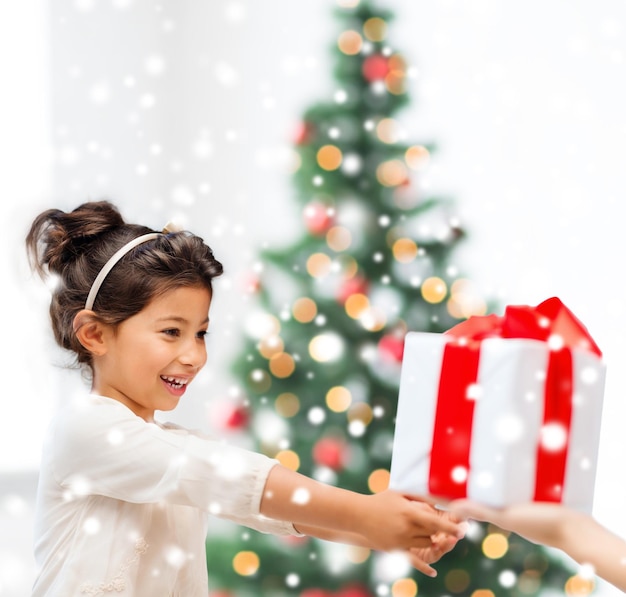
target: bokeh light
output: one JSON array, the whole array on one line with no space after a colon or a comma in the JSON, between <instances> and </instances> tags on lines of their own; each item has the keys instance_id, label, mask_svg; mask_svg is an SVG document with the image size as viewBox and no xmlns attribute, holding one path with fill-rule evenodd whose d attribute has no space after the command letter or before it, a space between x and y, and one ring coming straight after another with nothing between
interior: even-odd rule
<instances>
[{"instance_id":1,"label":"bokeh light","mask_svg":"<svg viewBox=\"0 0 626 597\"><path fill-rule=\"evenodd\" d=\"M295 369L295 362L292 356L285 352L281 352L271 357L269 361L269 368L271 373L278 378L285 378L290 376Z\"/></svg>"},{"instance_id":2,"label":"bokeh light","mask_svg":"<svg viewBox=\"0 0 626 597\"><path fill-rule=\"evenodd\" d=\"M387 317L385 313L381 308L370 306L361 313L359 317L359 322L363 328L371 332L381 331L387 324Z\"/></svg>"},{"instance_id":3,"label":"bokeh light","mask_svg":"<svg viewBox=\"0 0 626 597\"><path fill-rule=\"evenodd\" d=\"M295 394L288 392L279 394L275 401L275 408L278 414L286 418L290 418L296 415L300 409L300 400Z\"/></svg>"},{"instance_id":4,"label":"bokeh light","mask_svg":"<svg viewBox=\"0 0 626 597\"><path fill-rule=\"evenodd\" d=\"M447 291L447 286L444 280L438 277L435 276L425 279L421 286L421 293L425 301L429 303L434 304L441 302L445 298Z\"/></svg>"},{"instance_id":5,"label":"bokeh light","mask_svg":"<svg viewBox=\"0 0 626 597\"><path fill-rule=\"evenodd\" d=\"M398 142L400 138L400 133L399 124L394 118L384 118L379 121L376 127L376 133L380 141L389 144L393 144Z\"/></svg>"},{"instance_id":6,"label":"bokeh light","mask_svg":"<svg viewBox=\"0 0 626 597\"><path fill-rule=\"evenodd\" d=\"M393 243L392 252L395 259L401 263L409 263L416 258L418 250L416 243L412 239L406 238L400 238Z\"/></svg>"},{"instance_id":7,"label":"bokeh light","mask_svg":"<svg viewBox=\"0 0 626 597\"><path fill-rule=\"evenodd\" d=\"M314 360L320 362L329 362L337 360L343 355L344 347L344 343L342 339L338 334L331 332L327 332L314 337L309 344L309 353Z\"/></svg>"},{"instance_id":8,"label":"bokeh light","mask_svg":"<svg viewBox=\"0 0 626 597\"><path fill-rule=\"evenodd\" d=\"M233 557L233 568L235 572L242 576L250 576L255 574L258 570L260 566L260 560L258 555L252 551L240 551Z\"/></svg>"},{"instance_id":9,"label":"bokeh light","mask_svg":"<svg viewBox=\"0 0 626 597\"><path fill-rule=\"evenodd\" d=\"M293 302L292 313L295 320L301 323L308 323L316 317L317 313L317 306L314 300L308 297L302 297Z\"/></svg>"},{"instance_id":10,"label":"bokeh light","mask_svg":"<svg viewBox=\"0 0 626 597\"><path fill-rule=\"evenodd\" d=\"M521 592L528 595L533 595L537 593L541 585L541 574L536 570L526 570L519 576L516 588Z\"/></svg>"},{"instance_id":11,"label":"bokeh light","mask_svg":"<svg viewBox=\"0 0 626 597\"><path fill-rule=\"evenodd\" d=\"M263 393L267 391L271 386L271 378L268 372L262 369L255 369L250 372L248 379L249 383L254 391L259 393Z\"/></svg>"},{"instance_id":12,"label":"bokeh light","mask_svg":"<svg viewBox=\"0 0 626 597\"><path fill-rule=\"evenodd\" d=\"M410 169L417 171L420 171L426 168L430 160L430 153L427 148L421 145L415 145L408 148L405 153L405 160Z\"/></svg>"},{"instance_id":13,"label":"bokeh light","mask_svg":"<svg viewBox=\"0 0 626 597\"><path fill-rule=\"evenodd\" d=\"M592 578L588 578L577 574L570 577L565 584L565 593L569 596L586 596L591 594L595 588L595 584Z\"/></svg>"},{"instance_id":14,"label":"bokeh light","mask_svg":"<svg viewBox=\"0 0 626 597\"><path fill-rule=\"evenodd\" d=\"M372 493L378 493L387 489L389 485L390 474L387 469L377 469L370 474L368 478L368 487Z\"/></svg>"},{"instance_id":15,"label":"bokeh light","mask_svg":"<svg viewBox=\"0 0 626 597\"><path fill-rule=\"evenodd\" d=\"M396 159L381 162L377 168L376 173L377 179L381 185L391 187L397 186L403 183L407 180L407 170L403 161Z\"/></svg>"},{"instance_id":16,"label":"bokeh light","mask_svg":"<svg viewBox=\"0 0 626 597\"><path fill-rule=\"evenodd\" d=\"M275 355L282 352L284 345L283 341L281 337L277 335L272 335L268 337L263 339L259 342L258 347L259 352L264 358L269 359Z\"/></svg>"},{"instance_id":17,"label":"bokeh light","mask_svg":"<svg viewBox=\"0 0 626 597\"><path fill-rule=\"evenodd\" d=\"M319 166L324 170L331 171L338 169L340 167L342 160L342 153L340 149L334 145L328 144L320 148L317 153L317 161Z\"/></svg>"},{"instance_id":18,"label":"bokeh light","mask_svg":"<svg viewBox=\"0 0 626 597\"><path fill-rule=\"evenodd\" d=\"M300 468L300 459L298 455L295 451L291 450L281 450L275 455L275 459L279 461L280 464L291 470L296 471Z\"/></svg>"},{"instance_id":19,"label":"bokeh light","mask_svg":"<svg viewBox=\"0 0 626 597\"><path fill-rule=\"evenodd\" d=\"M332 265L332 261L329 256L323 253L314 253L307 259L307 271L313 278L320 278L326 276L330 271Z\"/></svg>"},{"instance_id":20,"label":"bokeh light","mask_svg":"<svg viewBox=\"0 0 626 597\"><path fill-rule=\"evenodd\" d=\"M347 546L346 556L349 561L354 564L360 564L366 562L371 554L371 550L367 548L363 547L355 546Z\"/></svg>"},{"instance_id":21,"label":"bokeh light","mask_svg":"<svg viewBox=\"0 0 626 597\"><path fill-rule=\"evenodd\" d=\"M342 386L335 386L328 391L326 395L326 403L329 409L334 412L344 412L349 408L352 402L352 394L348 389Z\"/></svg>"},{"instance_id":22,"label":"bokeh light","mask_svg":"<svg viewBox=\"0 0 626 597\"><path fill-rule=\"evenodd\" d=\"M339 252L347 250L350 246L352 242L352 234L346 227L340 226L334 226L327 232L326 239L328 246L334 251Z\"/></svg>"},{"instance_id":23,"label":"bokeh light","mask_svg":"<svg viewBox=\"0 0 626 597\"><path fill-rule=\"evenodd\" d=\"M338 47L345 55L355 55L360 52L363 44L362 36L356 31L352 30L348 30L340 33L338 40Z\"/></svg>"},{"instance_id":24,"label":"bokeh light","mask_svg":"<svg viewBox=\"0 0 626 597\"><path fill-rule=\"evenodd\" d=\"M453 593L460 593L466 590L470 583L471 579L470 575L466 570L460 569L453 569L448 571L444 578L444 584L447 590Z\"/></svg>"},{"instance_id":25,"label":"bokeh light","mask_svg":"<svg viewBox=\"0 0 626 597\"><path fill-rule=\"evenodd\" d=\"M461 319L468 318L475 315L481 316L486 314L487 310L487 306L484 300L478 293L469 280L462 278L453 282L450 288L450 297L447 303L447 309L451 316Z\"/></svg>"},{"instance_id":26,"label":"bokeh light","mask_svg":"<svg viewBox=\"0 0 626 597\"><path fill-rule=\"evenodd\" d=\"M364 22L363 31L366 38L371 41L375 42L379 42L385 39L387 32L387 24L381 17L373 17Z\"/></svg>"},{"instance_id":27,"label":"bokeh light","mask_svg":"<svg viewBox=\"0 0 626 597\"><path fill-rule=\"evenodd\" d=\"M369 300L367 296L363 294L359 293L354 293L349 296L346 300L344 305L346 312L350 317L354 319L358 319L361 315L369 306Z\"/></svg>"},{"instance_id":28,"label":"bokeh light","mask_svg":"<svg viewBox=\"0 0 626 597\"><path fill-rule=\"evenodd\" d=\"M392 597L415 597L418 592L418 587L416 582L411 578L402 578L395 581L392 585L391 589L391 593Z\"/></svg>"},{"instance_id":29,"label":"bokeh light","mask_svg":"<svg viewBox=\"0 0 626 597\"><path fill-rule=\"evenodd\" d=\"M259 339L268 337L272 335L277 335L280 331L281 328L279 319L273 315L263 311L257 311L252 314L246 319L245 328L248 335L253 338Z\"/></svg>"},{"instance_id":30,"label":"bokeh light","mask_svg":"<svg viewBox=\"0 0 626 597\"><path fill-rule=\"evenodd\" d=\"M395 95L400 95L406 92L406 64L403 58L400 55L396 54L389 58L388 63L389 71L385 77L385 86L389 92Z\"/></svg>"},{"instance_id":31,"label":"bokeh light","mask_svg":"<svg viewBox=\"0 0 626 597\"><path fill-rule=\"evenodd\" d=\"M366 426L370 424L373 418L373 413L371 408L369 404L364 402L356 402L348 409L347 418L350 423L358 421L364 423L362 424Z\"/></svg>"},{"instance_id":32,"label":"bokeh light","mask_svg":"<svg viewBox=\"0 0 626 597\"><path fill-rule=\"evenodd\" d=\"M489 533L484 539L482 543L482 550L486 557L490 559L498 559L504 556L508 550L509 545L507 537L501 533Z\"/></svg>"}]
</instances>

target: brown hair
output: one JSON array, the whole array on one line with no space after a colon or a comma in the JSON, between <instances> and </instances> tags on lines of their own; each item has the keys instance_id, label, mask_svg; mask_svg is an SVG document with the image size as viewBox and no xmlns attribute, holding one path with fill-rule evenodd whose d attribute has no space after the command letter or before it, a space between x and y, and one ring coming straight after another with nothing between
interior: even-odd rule
<instances>
[{"instance_id":1,"label":"brown hair","mask_svg":"<svg viewBox=\"0 0 626 597\"><path fill-rule=\"evenodd\" d=\"M32 268L44 279L49 276L57 277L50 304L51 323L56 342L62 347L75 353L77 364L92 365L92 356L78 341L72 325L76 314L83 309L93 281L110 257L119 249L134 238L154 231L147 227L125 222L117 207L108 201L85 202L70 212L54 209L44 211L34 219L26 238L26 245ZM184 287L203 287L212 292L212 279L222 274L223 268L203 239L188 231L163 234L135 247L122 257L108 274L99 290L92 308L102 322L115 326L139 312L155 297L175 288Z\"/></svg>"}]
</instances>

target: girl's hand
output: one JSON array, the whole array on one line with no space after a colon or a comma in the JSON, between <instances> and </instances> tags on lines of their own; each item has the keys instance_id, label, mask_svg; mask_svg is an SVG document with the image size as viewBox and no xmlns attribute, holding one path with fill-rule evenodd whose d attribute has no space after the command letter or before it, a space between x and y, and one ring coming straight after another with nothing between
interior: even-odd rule
<instances>
[{"instance_id":1,"label":"girl's hand","mask_svg":"<svg viewBox=\"0 0 626 597\"><path fill-rule=\"evenodd\" d=\"M435 569L429 564L436 562L445 554L452 550L456 545L459 540L457 537L444 533L438 533L431 537L432 546L424 548L411 548L406 552L413 567L424 574L431 577L435 577L437 573Z\"/></svg>"},{"instance_id":2,"label":"girl's hand","mask_svg":"<svg viewBox=\"0 0 626 597\"><path fill-rule=\"evenodd\" d=\"M441 555L435 556L448 545L446 541L437 545L433 540L435 536L441 540L442 535L452 536L456 541L464 536L465 526L456 515L436 508L432 504L417 496L407 496L392 490L385 491L364 497L369 501L367 511L367 519L363 521L362 532L374 549L385 551L400 549L407 550L414 548L430 550L423 552L427 559L433 558L438 559Z\"/></svg>"}]
</instances>

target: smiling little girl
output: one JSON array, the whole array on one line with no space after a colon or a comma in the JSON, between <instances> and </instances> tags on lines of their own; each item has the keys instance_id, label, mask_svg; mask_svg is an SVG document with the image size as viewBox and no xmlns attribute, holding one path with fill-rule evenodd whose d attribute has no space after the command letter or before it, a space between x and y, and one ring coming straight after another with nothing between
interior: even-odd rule
<instances>
[{"instance_id":1,"label":"smiling little girl","mask_svg":"<svg viewBox=\"0 0 626 597\"><path fill-rule=\"evenodd\" d=\"M75 355L76 362L90 375L91 386L81 397L67 398L52 423L43 451L36 512L35 555L40 571L33 588L33 597L116 594L137 597L206 597L208 589L205 543L210 515L227 518L264 533L302 534L384 550L406 550L415 568L434 576L431 564L452 548L464 530L458 520L425 501L387 490L370 496L323 484L284 467L264 455L232 446L194 431L155 421L155 411L172 411L207 360L204 338L208 328L213 279L222 273L222 266L201 238L187 231L158 231L125 222L115 205L105 201L83 203L71 212L51 208L34 219L26 240L33 267L43 276L57 276L49 310L56 343Z\"/></svg>"}]
</instances>

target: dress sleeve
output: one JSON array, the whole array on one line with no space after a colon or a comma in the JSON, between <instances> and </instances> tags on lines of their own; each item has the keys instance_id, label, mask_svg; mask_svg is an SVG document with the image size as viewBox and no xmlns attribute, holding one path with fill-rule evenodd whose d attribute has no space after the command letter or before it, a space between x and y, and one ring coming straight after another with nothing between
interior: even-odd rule
<instances>
[{"instance_id":1,"label":"dress sleeve","mask_svg":"<svg viewBox=\"0 0 626 597\"><path fill-rule=\"evenodd\" d=\"M196 507L214 515L230 519L264 532L280 534L296 534L290 523L265 518L259 512L261 498L268 474L277 461L260 454L178 429L166 429L154 423L147 423L124 406L109 400L92 400L67 410L55 426L53 446L55 480L66 490L68 498L95 494L135 503L152 503L165 502Z\"/></svg>"}]
</instances>

